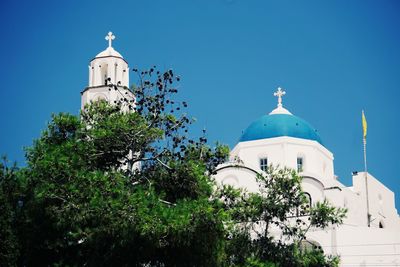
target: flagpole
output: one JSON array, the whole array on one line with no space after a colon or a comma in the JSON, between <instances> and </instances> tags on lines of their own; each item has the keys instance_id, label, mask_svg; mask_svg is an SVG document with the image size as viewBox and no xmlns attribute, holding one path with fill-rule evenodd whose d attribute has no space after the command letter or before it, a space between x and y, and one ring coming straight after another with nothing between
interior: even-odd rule
<instances>
[{"instance_id":1,"label":"flagpole","mask_svg":"<svg viewBox=\"0 0 400 267\"><path fill-rule=\"evenodd\" d=\"M367 145L366 138L366 128L367 130L365 115L364 116L364 111L362 111L363 127L363 143L364 161L364 168L365 180L366 196L367 214L367 219L368 227L370 227L371 218L369 204L368 184L368 177L367 162L366 143ZM365 122L365 126L364 124Z\"/></svg>"}]
</instances>

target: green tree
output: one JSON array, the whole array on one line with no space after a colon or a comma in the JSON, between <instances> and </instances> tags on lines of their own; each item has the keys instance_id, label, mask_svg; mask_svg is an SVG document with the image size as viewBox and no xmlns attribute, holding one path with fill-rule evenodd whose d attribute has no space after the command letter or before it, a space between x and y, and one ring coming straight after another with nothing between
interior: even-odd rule
<instances>
[{"instance_id":1,"label":"green tree","mask_svg":"<svg viewBox=\"0 0 400 267\"><path fill-rule=\"evenodd\" d=\"M261 190L260 194L252 194L229 187L219 187L212 178L217 166L226 160L229 152L228 147L217 144L214 149L209 147L204 133L197 141L188 137L188 127L194 121L184 113L187 102L175 100L177 91L175 84L179 79L171 70L160 73L153 68L138 73L138 84L131 89L137 99L133 102L121 95L121 99L111 105L103 101L96 102L86 106L79 116L61 113L53 116L47 128L27 151L27 166L19 170L0 165L0 187L2 238L0 260L10 265L31 266L291 266L316 266L320 263L332 265L323 253L302 251L299 245L310 227L324 227L342 222L343 211L332 207L326 202L308 208L300 186L301 179L293 171L272 169L267 175L257 177ZM296 209L309 214L310 221L301 228L294 217L289 215ZM275 241L270 230L273 224L279 227L286 239L281 241ZM109 90L119 90L117 86L110 84Z\"/></svg>"},{"instance_id":2,"label":"green tree","mask_svg":"<svg viewBox=\"0 0 400 267\"><path fill-rule=\"evenodd\" d=\"M224 257L224 245L226 212L218 199L212 199L213 183L207 173L227 157L227 148L219 146L213 151L205 145L204 136L197 141L189 140L184 134L191 120L179 111L187 105L183 102L176 105L170 97L178 91L171 87L174 77L172 71L157 73L152 69L141 75L141 84L135 88L136 104L123 98L112 106L102 100L86 107L78 117L68 114L53 115L52 120L42 135L27 152L27 166L25 170L29 198L25 200L27 219L24 226L25 239L23 263L30 266L39 265L125 265L140 266L144 265L161 266L220 266ZM116 86L110 84L110 90L119 90ZM126 105L131 111L124 112ZM145 80L144 76L155 80ZM149 77L152 72L155 78Z\"/></svg>"}]
</instances>

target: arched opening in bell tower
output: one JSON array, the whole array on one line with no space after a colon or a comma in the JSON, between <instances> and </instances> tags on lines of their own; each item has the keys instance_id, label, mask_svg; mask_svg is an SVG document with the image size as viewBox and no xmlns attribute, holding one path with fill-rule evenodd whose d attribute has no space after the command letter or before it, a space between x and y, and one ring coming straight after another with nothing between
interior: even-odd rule
<instances>
[{"instance_id":1,"label":"arched opening in bell tower","mask_svg":"<svg viewBox=\"0 0 400 267\"><path fill-rule=\"evenodd\" d=\"M107 85L107 79L109 78L108 71L108 64L103 64L98 66L101 68L100 74L101 72L100 79L101 85Z\"/></svg>"}]
</instances>

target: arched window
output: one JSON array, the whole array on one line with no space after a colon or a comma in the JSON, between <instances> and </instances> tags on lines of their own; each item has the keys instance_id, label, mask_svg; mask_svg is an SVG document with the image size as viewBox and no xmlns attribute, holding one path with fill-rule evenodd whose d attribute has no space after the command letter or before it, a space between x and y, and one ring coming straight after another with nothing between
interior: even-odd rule
<instances>
[{"instance_id":1,"label":"arched window","mask_svg":"<svg viewBox=\"0 0 400 267\"><path fill-rule=\"evenodd\" d=\"M381 220L379 223L379 228L383 228L382 229L384 228L384 224Z\"/></svg>"},{"instance_id":2,"label":"arched window","mask_svg":"<svg viewBox=\"0 0 400 267\"><path fill-rule=\"evenodd\" d=\"M311 208L312 206L312 198L310 194L306 192L304 192L304 194L307 199L306 206L307 208Z\"/></svg>"},{"instance_id":3,"label":"arched window","mask_svg":"<svg viewBox=\"0 0 400 267\"><path fill-rule=\"evenodd\" d=\"M304 204L301 207L297 208L297 216L305 216L309 215L309 211L312 206L312 199L310 194L306 192L304 192L305 200L306 200Z\"/></svg>"},{"instance_id":4,"label":"arched window","mask_svg":"<svg viewBox=\"0 0 400 267\"><path fill-rule=\"evenodd\" d=\"M310 208L312 207L312 199L310 194L306 192L304 192L305 201L302 205L297 207L290 211L288 217L295 217L308 216L310 212Z\"/></svg>"},{"instance_id":5,"label":"arched window","mask_svg":"<svg viewBox=\"0 0 400 267\"><path fill-rule=\"evenodd\" d=\"M101 79L102 85L107 85L108 83L107 79L109 78L108 69L108 64L103 64L98 66L101 68Z\"/></svg>"}]
</instances>

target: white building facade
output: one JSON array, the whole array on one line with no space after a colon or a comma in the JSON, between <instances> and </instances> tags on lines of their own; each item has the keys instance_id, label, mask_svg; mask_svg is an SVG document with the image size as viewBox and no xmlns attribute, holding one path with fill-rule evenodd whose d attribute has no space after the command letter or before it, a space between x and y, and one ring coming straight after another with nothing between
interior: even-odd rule
<instances>
[{"instance_id":1,"label":"white building facade","mask_svg":"<svg viewBox=\"0 0 400 267\"><path fill-rule=\"evenodd\" d=\"M331 204L348 209L347 216L342 225L324 230L310 230L307 235L307 240L320 246L326 254L339 255L341 259L341 266L400 266L400 218L395 207L394 193L370 174L363 172L353 173L353 185L348 187L339 182L334 173L333 155L323 144L318 132L312 126L302 119L295 116L282 106L282 96L286 93L279 88L274 95L278 97L278 106L270 113L253 122L243 133L238 144L233 149L230 154L231 162L220 165L215 176L217 182L243 188L250 192L258 192L258 186L255 178L257 173L261 173L267 165L287 167L297 170L303 178L302 185L303 191L309 194L312 203L327 199Z\"/></svg>"}]
</instances>

